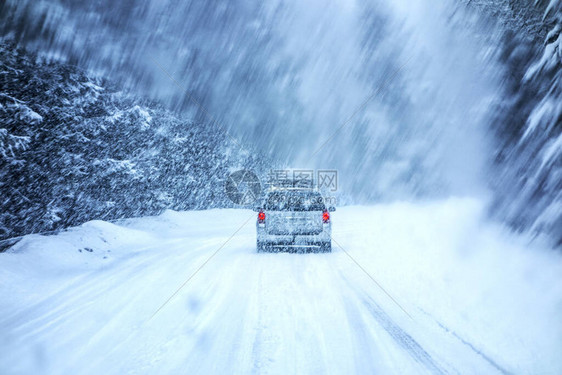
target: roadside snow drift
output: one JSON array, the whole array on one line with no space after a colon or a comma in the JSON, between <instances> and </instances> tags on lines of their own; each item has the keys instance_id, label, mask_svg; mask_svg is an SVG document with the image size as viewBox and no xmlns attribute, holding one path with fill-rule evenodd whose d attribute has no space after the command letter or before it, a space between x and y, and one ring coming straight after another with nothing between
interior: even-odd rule
<instances>
[{"instance_id":1,"label":"roadside snow drift","mask_svg":"<svg viewBox=\"0 0 562 375\"><path fill-rule=\"evenodd\" d=\"M126 220L118 225L100 221L90 222L55 236L28 236L0 257L0 374L77 374L172 373L205 374L213 373L332 374L369 373L562 374L562 256L529 243L527 238L516 237L484 219L482 202L470 199L451 199L427 203L399 203L367 207L343 207L333 214L333 254L257 254L255 250L255 213L246 210L168 211L161 216Z\"/></svg>"}]
</instances>

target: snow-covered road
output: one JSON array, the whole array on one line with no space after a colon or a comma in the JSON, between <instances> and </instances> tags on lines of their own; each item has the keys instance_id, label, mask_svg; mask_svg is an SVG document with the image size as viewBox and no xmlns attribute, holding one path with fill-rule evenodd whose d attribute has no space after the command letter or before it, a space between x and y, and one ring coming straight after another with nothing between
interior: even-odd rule
<instances>
[{"instance_id":1,"label":"snow-covered road","mask_svg":"<svg viewBox=\"0 0 562 375\"><path fill-rule=\"evenodd\" d=\"M52 237L29 236L0 257L0 374L228 374L232 373L289 374L353 374L456 373L467 374L522 373L562 374L562 282L562 256L516 237L484 219L482 203L471 199L451 199L423 204L399 203L368 207L343 207L333 214L333 236L346 252L334 245L333 254L256 254L254 213L247 210L218 210L187 212L167 212L157 217L133 219L117 224L95 221ZM218 252L186 284L186 280L220 248ZM397 303L382 291L376 283L381 284ZM158 311L181 285L179 292ZM365 273L346 253L364 268ZM247 222L229 241L229 237Z\"/></svg>"}]
</instances>

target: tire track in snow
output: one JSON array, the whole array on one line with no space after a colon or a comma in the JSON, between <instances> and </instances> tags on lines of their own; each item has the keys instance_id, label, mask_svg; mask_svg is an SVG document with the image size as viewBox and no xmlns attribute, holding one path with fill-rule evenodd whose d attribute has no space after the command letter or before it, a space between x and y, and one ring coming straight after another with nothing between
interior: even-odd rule
<instances>
[{"instance_id":1,"label":"tire track in snow","mask_svg":"<svg viewBox=\"0 0 562 375\"><path fill-rule=\"evenodd\" d=\"M505 375L509 375L513 374L501 366L490 357L483 352L477 348L471 343L463 338L454 331L453 331L446 326L424 310L420 308L418 309L427 316L438 326L445 332L450 334L453 336L463 344L472 350L476 354L482 358L491 365L495 368L501 373Z\"/></svg>"},{"instance_id":2,"label":"tire track in snow","mask_svg":"<svg viewBox=\"0 0 562 375\"><path fill-rule=\"evenodd\" d=\"M375 319L379 326L383 328L392 338L396 343L418 363L422 365L433 374L443 374L447 373L417 341L397 324L371 297L367 295L365 291L358 289L357 285L353 285L343 272L340 269L340 275L347 285L352 295L356 295L361 304L369 311L371 316Z\"/></svg>"}]
</instances>

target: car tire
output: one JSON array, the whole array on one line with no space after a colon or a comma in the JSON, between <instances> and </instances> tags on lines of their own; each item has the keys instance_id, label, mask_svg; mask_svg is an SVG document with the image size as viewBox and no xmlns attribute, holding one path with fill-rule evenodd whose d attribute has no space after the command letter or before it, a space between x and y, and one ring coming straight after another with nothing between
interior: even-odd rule
<instances>
[{"instance_id":1,"label":"car tire","mask_svg":"<svg viewBox=\"0 0 562 375\"><path fill-rule=\"evenodd\" d=\"M322 243L321 248L321 252L327 253L332 251L331 240L330 242L326 242Z\"/></svg>"},{"instance_id":2,"label":"car tire","mask_svg":"<svg viewBox=\"0 0 562 375\"><path fill-rule=\"evenodd\" d=\"M257 252L259 253L264 252L266 251L266 247L265 243L261 242L262 241L257 241Z\"/></svg>"}]
</instances>

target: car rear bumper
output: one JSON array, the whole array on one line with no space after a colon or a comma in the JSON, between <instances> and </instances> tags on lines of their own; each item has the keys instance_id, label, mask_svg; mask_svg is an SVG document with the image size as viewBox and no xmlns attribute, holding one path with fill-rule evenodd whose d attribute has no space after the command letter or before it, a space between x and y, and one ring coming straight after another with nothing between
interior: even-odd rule
<instances>
[{"instance_id":1,"label":"car rear bumper","mask_svg":"<svg viewBox=\"0 0 562 375\"><path fill-rule=\"evenodd\" d=\"M263 246L263 248L257 251L276 252L301 253L307 253L311 252L313 253L324 252L328 251L326 245L319 244L305 245L293 245L289 244L287 245L277 243L273 244L267 244Z\"/></svg>"},{"instance_id":2,"label":"car rear bumper","mask_svg":"<svg viewBox=\"0 0 562 375\"><path fill-rule=\"evenodd\" d=\"M288 249L286 250L297 249L305 249L316 250L326 246L324 245L331 242L331 227L327 224L323 229L323 231L318 234L312 235L275 235L267 233L264 227L257 226L257 241L261 243L268 248L274 250Z\"/></svg>"}]
</instances>

